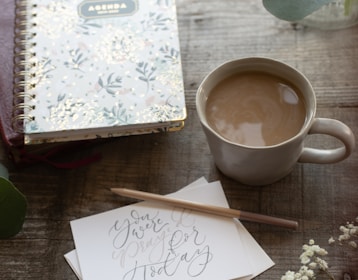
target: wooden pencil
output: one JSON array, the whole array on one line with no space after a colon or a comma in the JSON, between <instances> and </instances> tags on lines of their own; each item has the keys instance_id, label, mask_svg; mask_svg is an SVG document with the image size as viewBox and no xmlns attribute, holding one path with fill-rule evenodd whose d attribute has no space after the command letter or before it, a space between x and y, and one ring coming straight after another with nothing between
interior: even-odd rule
<instances>
[{"instance_id":1,"label":"wooden pencil","mask_svg":"<svg viewBox=\"0 0 358 280\"><path fill-rule=\"evenodd\" d=\"M158 202L168 204L176 207L180 207L188 209L202 212L226 217L237 218L243 220L267 224L279 226L294 229L298 229L298 222L281 218L249 212L223 207L200 203L166 196L157 194L151 193L135 190L123 188L111 188L110 190L114 193L121 196L133 198L141 200Z\"/></svg>"}]
</instances>

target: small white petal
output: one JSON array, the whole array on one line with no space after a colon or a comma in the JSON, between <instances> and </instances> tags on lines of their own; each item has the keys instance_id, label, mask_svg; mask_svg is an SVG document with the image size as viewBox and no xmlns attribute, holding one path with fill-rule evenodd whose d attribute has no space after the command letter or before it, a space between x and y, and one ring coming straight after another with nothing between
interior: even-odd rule
<instances>
[{"instance_id":1,"label":"small white petal","mask_svg":"<svg viewBox=\"0 0 358 280\"><path fill-rule=\"evenodd\" d=\"M356 242L354 241L350 241L348 244L354 248L357 248L358 247Z\"/></svg>"}]
</instances>

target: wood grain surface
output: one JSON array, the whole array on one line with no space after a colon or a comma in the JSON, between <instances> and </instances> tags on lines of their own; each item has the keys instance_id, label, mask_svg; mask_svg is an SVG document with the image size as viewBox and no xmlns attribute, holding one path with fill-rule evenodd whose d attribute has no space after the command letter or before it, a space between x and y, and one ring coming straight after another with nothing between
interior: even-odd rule
<instances>
[{"instance_id":1,"label":"wood grain surface","mask_svg":"<svg viewBox=\"0 0 358 280\"><path fill-rule=\"evenodd\" d=\"M354 250L347 247L328 245L328 239L339 234L339 226L358 217L358 156L356 152L345 161L331 165L297 164L291 174L278 182L264 187L252 187L243 185L223 176L216 168L195 110L195 93L201 81L210 70L227 60L250 56L266 56L284 61L302 71L312 83L317 95L317 116L339 119L350 126L356 135L358 131L358 26L335 31L324 31L311 28L293 28L291 24L277 19L265 11L260 0L177 0L177 7L188 118L184 129L179 132L122 137L62 156L60 160L74 160L98 152L103 156L99 162L78 169L63 170L40 164L22 168L13 165L7 158L4 147L0 147L0 158L9 168L11 181L27 196L28 208L23 230L13 238L0 241L0 279L77 279L62 256L74 248L69 221L108 210L134 202L133 200L113 195L107 188L125 187L163 194L175 191L202 176L209 180L221 180L231 207L259 213L298 220L300 224L296 232L273 226L244 222L246 227L277 265L256 279L277 280L288 270L298 270L300 266L299 257L302 251L302 245L312 239L330 252L326 258L332 273L337 279L358 279L358 249ZM0 51L7 45L1 34L6 24L5 18L13 17L13 0L2 0L0 16ZM332 147L338 144L329 137L310 136L307 142L315 147ZM11 69L0 64L0 82L11 76Z\"/></svg>"}]
</instances>

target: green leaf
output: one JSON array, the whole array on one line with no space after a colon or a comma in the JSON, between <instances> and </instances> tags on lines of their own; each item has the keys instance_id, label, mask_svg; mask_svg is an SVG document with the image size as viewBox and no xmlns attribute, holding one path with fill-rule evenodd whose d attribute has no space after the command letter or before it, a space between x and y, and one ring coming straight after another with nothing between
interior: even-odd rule
<instances>
[{"instance_id":1,"label":"green leaf","mask_svg":"<svg viewBox=\"0 0 358 280\"><path fill-rule=\"evenodd\" d=\"M263 0L263 4L266 9L272 14L278 18L283 20L290 21L297 21L302 19L320 8L325 5L333 1L334 0Z\"/></svg>"},{"instance_id":2,"label":"green leaf","mask_svg":"<svg viewBox=\"0 0 358 280\"><path fill-rule=\"evenodd\" d=\"M0 177L2 177L6 179L10 178L9 177L8 171L6 167L4 165L0 164Z\"/></svg>"},{"instance_id":3,"label":"green leaf","mask_svg":"<svg viewBox=\"0 0 358 280\"><path fill-rule=\"evenodd\" d=\"M0 177L0 238L8 238L13 236L17 234L21 230L25 217L27 206L26 198L24 196L13 184L4 177Z\"/></svg>"},{"instance_id":4,"label":"green leaf","mask_svg":"<svg viewBox=\"0 0 358 280\"><path fill-rule=\"evenodd\" d=\"M349 16L354 10L356 6L357 4L358 6L358 0L345 0L344 5L345 12L345 16Z\"/></svg>"}]
</instances>

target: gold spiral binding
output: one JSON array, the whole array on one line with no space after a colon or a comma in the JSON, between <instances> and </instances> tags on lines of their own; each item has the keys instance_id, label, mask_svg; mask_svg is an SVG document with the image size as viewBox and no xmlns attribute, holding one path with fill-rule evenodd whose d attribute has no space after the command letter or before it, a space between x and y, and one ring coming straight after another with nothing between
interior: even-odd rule
<instances>
[{"instance_id":1,"label":"gold spiral binding","mask_svg":"<svg viewBox=\"0 0 358 280\"><path fill-rule=\"evenodd\" d=\"M30 59L36 55L33 49L36 45L34 41L36 34L32 29L37 24L34 20L37 15L36 10L37 4L29 4L27 0L15 0L15 13L14 50L14 95L12 123L14 130L22 133L24 129L24 121L34 121L34 116L31 115L31 111L35 108L31 103L36 97L36 95L30 91L37 86L32 82L36 76L35 71L30 70L37 65Z\"/></svg>"},{"instance_id":2,"label":"gold spiral binding","mask_svg":"<svg viewBox=\"0 0 358 280\"><path fill-rule=\"evenodd\" d=\"M22 110L26 109L31 110L35 109L35 105L30 105L22 103L20 103L16 104L13 108L15 110Z\"/></svg>"}]
</instances>

